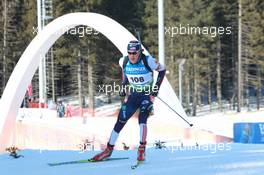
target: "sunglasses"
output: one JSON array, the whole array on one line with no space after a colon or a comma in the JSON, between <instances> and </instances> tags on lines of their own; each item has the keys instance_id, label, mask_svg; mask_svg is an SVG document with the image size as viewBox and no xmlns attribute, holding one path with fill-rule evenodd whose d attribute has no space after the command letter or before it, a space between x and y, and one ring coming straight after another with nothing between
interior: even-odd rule
<instances>
[{"instance_id":1,"label":"sunglasses","mask_svg":"<svg viewBox=\"0 0 264 175\"><path fill-rule=\"evenodd\" d=\"M135 55L139 52L128 52L129 55Z\"/></svg>"}]
</instances>

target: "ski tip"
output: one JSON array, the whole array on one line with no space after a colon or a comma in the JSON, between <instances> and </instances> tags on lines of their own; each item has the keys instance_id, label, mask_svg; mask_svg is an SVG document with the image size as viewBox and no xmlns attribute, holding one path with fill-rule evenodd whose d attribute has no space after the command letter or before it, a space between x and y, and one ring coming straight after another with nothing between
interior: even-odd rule
<instances>
[{"instance_id":1,"label":"ski tip","mask_svg":"<svg viewBox=\"0 0 264 175\"><path fill-rule=\"evenodd\" d=\"M88 159L87 161L92 163L95 162L93 163L98 162L107 161L107 159L97 160L92 159Z\"/></svg>"},{"instance_id":2,"label":"ski tip","mask_svg":"<svg viewBox=\"0 0 264 175\"><path fill-rule=\"evenodd\" d=\"M144 162L145 161L137 161L137 163L136 164L131 166L131 170L132 168L133 170L137 168L138 166Z\"/></svg>"},{"instance_id":3,"label":"ski tip","mask_svg":"<svg viewBox=\"0 0 264 175\"><path fill-rule=\"evenodd\" d=\"M54 163L48 163L48 166L52 166L50 167L55 166L59 165L60 164Z\"/></svg>"},{"instance_id":4,"label":"ski tip","mask_svg":"<svg viewBox=\"0 0 264 175\"><path fill-rule=\"evenodd\" d=\"M133 170L137 168L136 167L138 166L135 165L131 166L131 170L132 168Z\"/></svg>"}]
</instances>

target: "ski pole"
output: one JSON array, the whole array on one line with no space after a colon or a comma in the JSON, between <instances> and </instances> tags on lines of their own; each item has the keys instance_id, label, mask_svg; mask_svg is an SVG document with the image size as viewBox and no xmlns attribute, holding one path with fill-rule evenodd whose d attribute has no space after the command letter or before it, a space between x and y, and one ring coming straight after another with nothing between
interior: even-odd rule
<instances>
[{"instance_id":1,"label":"ski pole","mask_svg":"<svg viewBox=\"0 0 264 175\"><path fill-rule=\"evenodd\" d=\"M190 123L183 117L178 113L169 105L159 97L157 95L157 98L161 101L174 112L183 120L188 124L189 124L190 127L194 126L192 125L194 124Z\"/></svg>"}]
</instances>

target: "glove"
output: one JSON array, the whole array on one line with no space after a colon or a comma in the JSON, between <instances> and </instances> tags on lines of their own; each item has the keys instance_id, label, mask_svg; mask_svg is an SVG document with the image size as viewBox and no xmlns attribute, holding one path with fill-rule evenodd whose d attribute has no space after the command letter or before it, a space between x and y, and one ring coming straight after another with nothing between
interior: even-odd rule
<instances>
[{"instance_id":1,"label":"glove","mask_svg":"<svg viewBox=\"0 0 264 175\"><path fill-rule=\"evenodd\" d=\"M151 96L156 97L158 96L158 91L152 91L150 94Z\"/></svg>"},{"instance_id":2,"label":"glove","mask_svg":"<svg viewBox=\"0 0 264 175\"><path fill-rule=\"evenodd\" d=\"M119 95L122 97L126 96L126 89L122 87L119 92Z\"/></svg>"}]
</instances>

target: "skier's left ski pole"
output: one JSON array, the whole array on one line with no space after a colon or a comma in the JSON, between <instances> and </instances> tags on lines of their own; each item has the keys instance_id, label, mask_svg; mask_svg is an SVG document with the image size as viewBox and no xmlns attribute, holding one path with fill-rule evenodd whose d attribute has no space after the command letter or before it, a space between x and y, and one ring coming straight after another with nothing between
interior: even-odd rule
<instances>
[{"instance_id":1,"label":"skier's left ski pole","mask_svg":"<svg viewBox=\"0 0 264 175\"><path fill-rule=\"evenodd\" d=\"M169 105L159 97L157 95L157 98L161 101L174 112L182 119L188 124L189 124L190 128L191 126L192 128L193 124L189 122L183 117L178 113Z\"/></svg>"}]
</instances>

